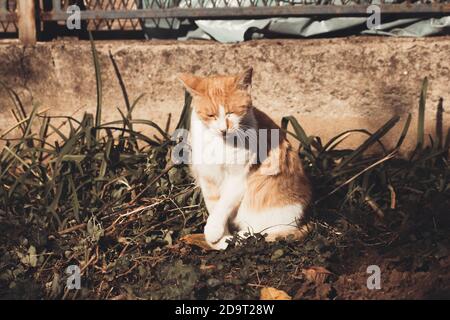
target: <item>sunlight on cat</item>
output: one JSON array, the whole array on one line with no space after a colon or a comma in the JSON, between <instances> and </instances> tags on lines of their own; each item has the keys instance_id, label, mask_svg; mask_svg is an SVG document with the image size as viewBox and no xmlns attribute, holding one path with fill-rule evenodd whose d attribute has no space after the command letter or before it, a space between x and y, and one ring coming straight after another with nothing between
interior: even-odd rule
<instances>
[{"instance_id":1,"label":"sunlight on cat","mask_svg":"<svg viewBox=\"0 0 450 320\"><path fill-rule=\"evenodd\" d=\"M298 221L302 219L311 199L311 187L297 152L288 141L285 134L275 122L267 115L253 106L251 96L252 68L238 75L201 77L183 73L179 78L192 97L191 129L189 136L191 170L203 194L209 215L204 231L205 238L209 245L217 249L226 249L233 230L243 234L250 230L254 233L266 233L268 239L298 234Z\"/></svg>"}]
</instances>

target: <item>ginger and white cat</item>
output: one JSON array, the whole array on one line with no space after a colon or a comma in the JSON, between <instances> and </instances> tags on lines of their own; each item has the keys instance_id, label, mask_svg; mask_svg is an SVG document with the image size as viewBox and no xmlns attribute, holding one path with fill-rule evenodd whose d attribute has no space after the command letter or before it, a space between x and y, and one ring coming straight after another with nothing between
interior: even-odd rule
<instances>
[{"instance_id":1,"label":"ginger and white cat","mask_svg":"<svg viewBox=\"0 0 450 320\"><path fill-rule=\"evenodd\" d=\"M189 74L182 74L179 78L193 97L192 106L190 141L192 152L191 170L201 189L209 215L204 231L206 242L215 249L225 249L228 245L227 240L232 237L230 231L237 230L242 235L256 233L266 234L269 241L277 238L299 233L298 220L302 218L311 198L311 189L297 152L288 141L284 132L265 114L253 106L250 92L252 77L252 68L241 74L230 76L199 77Z\"/></svg>"}]
</instances>

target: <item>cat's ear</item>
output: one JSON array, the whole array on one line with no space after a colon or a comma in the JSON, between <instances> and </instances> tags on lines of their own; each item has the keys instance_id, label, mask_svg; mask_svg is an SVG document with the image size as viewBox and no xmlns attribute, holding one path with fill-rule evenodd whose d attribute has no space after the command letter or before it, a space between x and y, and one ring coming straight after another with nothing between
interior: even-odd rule
<instances>
[{"instance_id":1,"label":"cat's ear","mask_svg":"<svg viewBox=\"0 0 450 320\"><path fill-rule=\"evenodd\" d=\"M187 91L192 95L199 95L201 94L199 90L199 85L202 79L198 77L191 74L185 73L182 74L178 75L178 78L184 86Z\"/></svg>"},{"instance_id":2,"label":"cat's ear","mask_svg":"<svg viewBox=\"0 0 450 320\"><path fill-rule=\"evenodd\" d=\"M252 82L253 68L251 67L247 69L242 73L236 77L236 83L238 88L244 90L248 90L251 88Z\"/></svg>"}]
</instances>

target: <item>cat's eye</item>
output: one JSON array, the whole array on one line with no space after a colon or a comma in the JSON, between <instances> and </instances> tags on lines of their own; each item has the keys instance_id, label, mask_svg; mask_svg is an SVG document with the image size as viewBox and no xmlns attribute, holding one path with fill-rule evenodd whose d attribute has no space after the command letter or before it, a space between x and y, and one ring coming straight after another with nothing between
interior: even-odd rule
<instances>
[{"instance_id":1,"label":"cat's eye","mask_svg":"<svg viewBox=\"0 0 450 320\"><path fill-rule=\"evenodd\" d=\"M215 116L214 114L208 114L207 117L212 118L216 117Z\"/></svg>"}]
</instances>

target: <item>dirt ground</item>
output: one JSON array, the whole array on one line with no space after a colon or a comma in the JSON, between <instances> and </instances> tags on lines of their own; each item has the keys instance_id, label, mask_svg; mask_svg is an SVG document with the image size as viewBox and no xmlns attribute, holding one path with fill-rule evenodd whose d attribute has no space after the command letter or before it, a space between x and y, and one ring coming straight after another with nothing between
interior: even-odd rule
<instances>
[{"instance_id":1,"label":"dirt ground","mask_svg":"<svg viewBox=\"0 0 450 320\"><path fill-rule=\"evenodd\" d=\"M375 299L380 300L427 299L450 299L450 260L448 256L438 259L434 259L430 257L419 262L410 246L409 251L390 249L385 252L358 252L359 257L348 257L345 262L350 265L334 266L337 270L342 269L342 273L336 274L331 282L322 284L311 282L306 285L302 282L298 287L294 285L291 291L295 299L329 299L350 300ZM368 278L372 273L367 272L368 262L380 267L381 277L381 289L368 289L366 285Z\"/></svg>"}]
</instances>

